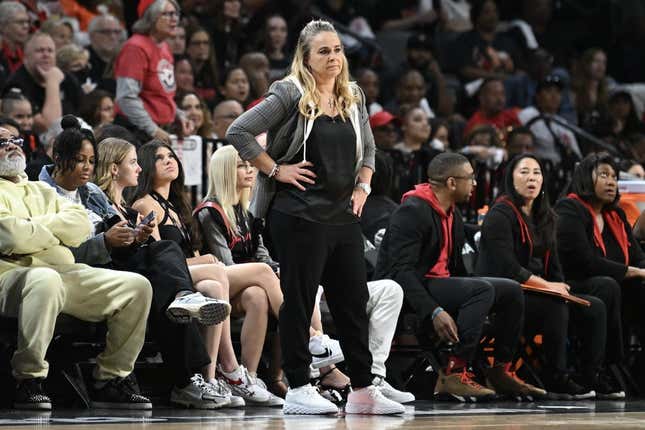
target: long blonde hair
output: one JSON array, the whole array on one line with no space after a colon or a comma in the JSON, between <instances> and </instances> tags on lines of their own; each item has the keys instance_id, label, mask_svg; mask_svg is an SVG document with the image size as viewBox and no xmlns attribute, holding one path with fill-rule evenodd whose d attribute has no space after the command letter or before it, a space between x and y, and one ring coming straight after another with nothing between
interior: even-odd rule
<instances>
[{"instance_id":1,"label":"long blonde hair","mask_svg":"<svg viewBox=\"0 0 645 430\"><path fill-rule=\"evenodd\" d=\"M238 202L237 188L237 173L238 151L232 146L228 145L222 147L215 151L211 157L209 167L209 178L208 189L206 199L216 199L224 211L232 228L233 232L237 232L238 225L234 209L236 202L241 205L244 211L248 210L250 199L250 189L245 189L242 191Z\"/></svg>"},{"instance_id":2,"label":"long blonde hair","mask_svg":"<svg viewBox=\"0 0 645 430\"><path fill-rule=\"evenodd\" d=\"M302 30L299 36L291 68L290 76L295 77L302 84L304 93L299 102L299 110L301 114L313 120L323 114L322 109L319 108L321 99L320 93L316 86L316 81L305 62L309 58L312 40L318 33L327 32L337 33L332 24L323 20L312 20ZM344 121L350 114L350 107L357 102L357 98L352 91L350 87L348 64L346 57L343 52L341 72L335 79L334 90L336 108ZM317 108L312 112L309 106L311 103Z\"/></svg>"},{"instance_id":3,"label":"long blonde hair","mask_svg":"<svg viewBox=\"0 0 645 430\"><path fill-rule=\"evenodd\" d=\"M111 137L102 140L98 146L98 158L99 162L96 166L96 182L112 202L122 205L126 202L114 202L114 195L112 187L114 183L115 179L111 168L113 164L119 165L124 160L127 155L135 146L125 140Z\"/></svg>"}]
</instances>

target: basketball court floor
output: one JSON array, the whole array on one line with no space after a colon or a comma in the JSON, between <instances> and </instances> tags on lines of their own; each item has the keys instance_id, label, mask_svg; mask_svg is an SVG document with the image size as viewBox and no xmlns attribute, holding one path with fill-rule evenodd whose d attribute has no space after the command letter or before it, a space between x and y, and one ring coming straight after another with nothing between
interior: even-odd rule
<instances>
[{"instance_id":1,"label":"basketball court floor","mask_svg":"<svg viewBox=\"0 0 645 430\"><path fill-rule=\"evenodd\" d=\"M186 430L194 429L205 430L393 430L442 429L555 429L628 429L645 428L645 401L630 400L624 401L544 402L532 403L501 402L476 404L465 404L419 401L407 407L404 415L391 417L349 416L283 416L280 408L249 408L237 410L204 411L157 408L151 411L137 412L98 410L55 410L50 413L0 410L0 430L53 427L57 430L65 428L76 430Z\"/></svg>"}]
</instances>

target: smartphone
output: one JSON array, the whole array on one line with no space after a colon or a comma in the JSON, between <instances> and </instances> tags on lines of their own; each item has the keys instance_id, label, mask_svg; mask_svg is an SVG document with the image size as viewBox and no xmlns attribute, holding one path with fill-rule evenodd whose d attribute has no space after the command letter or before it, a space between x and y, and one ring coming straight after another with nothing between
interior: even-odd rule
<instances>
[{"instance_id":1,"label":"smartphone","mask_svg":"<svg viewBox=\"0 0 645 430\"><path fill-rule=\"evenodd\" d=\"M156 217L156 215L154 211L151 211L148 215L141 220L140 225L149 225Z\"/></svg>"}]
</instances>

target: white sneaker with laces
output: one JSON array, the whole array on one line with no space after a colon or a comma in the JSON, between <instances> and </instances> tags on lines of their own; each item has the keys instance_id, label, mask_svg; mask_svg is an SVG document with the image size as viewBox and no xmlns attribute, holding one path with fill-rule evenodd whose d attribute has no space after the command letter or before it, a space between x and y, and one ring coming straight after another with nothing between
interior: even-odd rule
<instances>
[{"instance_id":1,"label":"white sneaker with laces","mask_svg":"<svg viewBox=\"0 0 645 430\"><path fill-rule=\"evenodd\" d=\"M348 399L345 408L345 413L350 414L369 414L376 415L399 414L405 412L405 407L401 404L385 397L377 387L370 385L370 386L353 391L348 395Z\"/></svg>"},{"instance_id":2,"label":"white sneaker with laces","mask_svg":"<svg viewBox=\"0 0 645 430\"><path fill-rule=\"evenodd\" d=\"M262 379L258 378L256 378L256 380L257 384L268 392L270 397L267 401L262 404L264 406L283 406L284 404L284 399L283 399L269 391L265 383Z\"/></svg>"},{"instance_id":3,"label":"white sneaker with laces","mask_svg":"<svg viewBox=\"0 0 645 430\"><path fill-rule=\"evenodd\" d=\"M237 369L230 373L225 372L220 368L218 369L221 376L221 380L230 390L233 395L242 397L246 403L263 404L269 401L271 394L267 389L262 387L257 381L257 378L250 375L247 369L241 364Z\"/></svg>"},{"instance_id":4,"label":"white sneaker with laces","mask_svg":"<svg viewBox=\"0 0 645 430\"><path fill-rule=\"evenodd\" d=\"M203 296L200 292L189 294L176 298L168 307L166 311L167 318L176 323L189 323L192 319L196 319L200 324L207 325L215 325L225 320L230 313L231 308L229 303L223 300L210 298Z\"/></svg>"},{"instance_id":5,"label":"white sneaker with laces","mask_svg":"<svg viewBox=\"0 0 645 430\"><path fill-rule=\"evenodd\" d=\"M312 356L312 361L311 366L314 368L319 368L329 366L344 361L344 356L342 350L338 341L330 338L326 334L311 337L309 341L309 350Z\"/></svg>"},{"instance_id":6,"label":"white sneaker with laces","mask_svg":"<svg viewBox=\"0 0 645 430\"><path fill-rule=\"evenodd\" d=\"M216 378L212 378L208 383L215 391L217 393L223 396L227 396L231 402L226 406L230 408L235 408L244 407L246 404L242 397L233 395L228 387L224 382Z\"/></svg>"},{"instance_id":7,"label":"white sneaker with laces","mask_svg":"<svg viewBox=\"0 0 645 430\"><path fill-rule=\"evenodd\" d=\"M376 376L373 381L373 385L380 390L383 395L387 398L393 401L400 403L407 403L415 401L415 397L412 393L398 390L393 387L382 377Z\"/></svg>"},{"instance_id":8,"label":"white sneaker with laces","mask_svg":"<svg viewBox=\"0 0 645 430\"><path fill-rule=\"evenodd\" d=\"M283 411L284 414L307 414L311 415L328 414L333 414L338 413L338 409L336 405L322 397L319 393L317 389L310 384L307 384L300 387L294 388L289 388L284 402Z\"/></svg>"},{"instance_id":9,"label":"white sneaker with laces","mask_svg":"<svg viewBox=\"0 0 645 430\"><path fill-rule=\"evenodd\" d=\"M196 374L191 379L191 383L184 388L174 387L171 392L170 402L189 408L206 409L215 409L230 405L230 398L215 391L212 386L204 381L202 375Z\"/></svg>"}]
</instances>

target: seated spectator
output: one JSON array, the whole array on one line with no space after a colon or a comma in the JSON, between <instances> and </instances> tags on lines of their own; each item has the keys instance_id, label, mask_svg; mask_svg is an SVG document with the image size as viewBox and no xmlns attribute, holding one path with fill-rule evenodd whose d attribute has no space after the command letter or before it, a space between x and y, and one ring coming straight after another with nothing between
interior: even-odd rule
<instances>
[{"instance_id":1,"label":"seated spectator","mask_svg":"<svg viewBox=\"0 0 645 430\"><path fill-rule=\"evenodd\" d=\"M357 82L365 94L366 100L366 105L369 111L370 116L374 115L379 112L383 111L383 107L378 102L380 90L379 75L373 70L368 68L357 70L356 76Z\"/></svg>"},{"instance_id":2,"label":"seated spectator","mask_svg":"<svg viewBox=\"0 0 645 430\"><path fill-rule=\"evenodd\" d=\"M176 91L173 66L173 57L165 41L174 35L175 28L179 20L180 10L178 3L174 0L156 0L152 2L141 2L138 7L139 19L133 26L134 35L127 40L117 55L115 66L115 75L117 82L116 101L117 115L115 122L128 128L142 141L147 141L152 137L170 143L169 127L178 119L182 122L181 135L190 135L187 121L180 117L176 118L177 112L174 96Z\"/></svg>"},{"instance_id":3,"label":"seated spectator","mask_svg":"<svg viewBox=\"0 0 645 430\"><path fill-rule=\"evenodd\" d=\"M522 126L516 127L508 134L506 147L508 160L512 159L517 155L534 152L535 144L535 137L529 128Z\"/></svg>"},{"instance_id":4,"label":"seated spectator","mask_svg":"<svg viewBox=\"0 0 645 430\"><path fill-rule=\"evenodd\" d=\"M629 317L621 315L621 302L625 311L632 306L642 309L642 283L645 278L645 256L640 246L633 236L631 227L627 221L623 210L618 207L620 197L617 184L618 170L611 156L606 153L589 154L575 167L569 194L556 204L558 254L562 264L565 279L574 293L596 296L605 303L607 314L607 344L605 348L607 364L621 364L624 358L622 321L628 321L642 329L643 323L640 310L633 309Z\"/></svg>"},{"instance_id":5,"label":"seated spectator","mask_svg":"<svg viewBox=\"0 0 645 430\"><path fill-rule=\"evenodd\" d=\"M267 57L261 52L248 52L240 57L239 65L245 72L249 80L250 88L250 100L253 101L260 99L267 93L269 85L269 62Z\"/></svg>"},{"instance_id":6,"label":"seated spectator","mask_svg":"<svg viewBox=\"0 0 645 430\"><path fill-rule=\"evenodd\" d=\"M97 88L97 83L93 82L89 76L90 72L89 55L87 50L74 44L67 44L57 49L56 58L56 63L63 73L73 75L80 84L84 94L88 94Z\"/></svg>"},{"instance_id":7,"label":"seated spectator","mask_svg":"<svg viewBox=\"0 0 645 430\"><path fill-rule=\"evenodd\" d=\"M459 75L464 81L470 81L478 79L494 79L503 80L514 72L521 53L514 41L503 34L497 32L499 17L495 0L477 0L472 3L470 14L474 29L464 33L459 36L452 51L453 58L450 62L455 65Z\"/></svg>"},{"instance_id":8,"label":"seated spectator","mask_svg":"<svg viewBox=\"0 0 645 430\"><path fill-rule=\"evenodd\" d=\"M178 106L185 112L188 120L192 121L195 129L195 133L204 139L213 139L213 126L210 113L206 104L196 93L189 93L184 94L177 102Z\"/></svg>"},{"instance_id":9,"label":"seated spectator","mask_svg":"<svg viewBox=\"0 0 645 430\"><path fill-rule=\"evenodd\" d=\"M71 24L67 20L58 18L50 18L41 24L40 31L51 36L57 51L62 47L69 44L74 43L74 30Z\"/></svg>"},{"instance_id":10,"label":"seated spectator","mask_svg":"<svg viewBox=\"0 0 645 430\"><path fill-rule=\"evenodd\" d=\"M4 87L5 83L9 76L17 71L23 63L24 57L24 46L29 37L30 21L26 8L19 1L4 1L0 3L0 34L1 38L0 55L0 91Z\"/></svg>"},{"instance_id":11,"label":"seated spectator","mask_svg":"<svg viewBox=\"0 0 645 430\"><path fill-rule=\"evenodd\" d=\"M288 30L287 22L282 16L277 14L268 17L265 24L264 41L264 51L269 60L270 67L269 74L269 82L281 79L287 75L291 63L291 59L287 52Z\"/></svg>"},{"instance_id":12,"label":"seated spectator","mask_svg":"<svg viewBox=\"0 0 645 430\"><path fill-rule=\"evenodd\" d=\"M175 60L174 70L176 83L176 89L178 94L190 92L195 92L195 86L194 84L195 80L192 65L187 57L176 57Z\"/></svg>"},{"instance_id":13,"label":"seated spectator","mask_svg":"<svg viewBox=\"0 0 645 430\"><path fill-rule=\"evenodd\" d=\"M194 374L210 361L197 326L193 324L183 325L193 319L201 324L210 325L219 323L226 318L231 306L226 302L206 298L192 289L192 281L187 268L181 261L182 251L174 242L149 240L154 223L147 225L141 224L141 217L123 204L120 195L112 194L118 201L110 202L101 189L88 180L94 176L94 163L97 153L91 130L81 131L78 121L71 115L62 119L63 131L57 136L54 151L55 164L43 168L39 179L52 186L62 197L84 206L94 225L94 231L91 237L76 248L71 249L77 263L85 264L138 273L146 277L153 287L152 308L150 319L153 336L160 346L163 359L167 369L171 373L173 388L170 401L176 402L183 401L192 406L202 408L216 408L229 399L224 396L218 396L205 386L199 375ZM136 159L129 158L122 168L114 166L109 170L131 186L139 170ZM102 142L103 155L112 154L111 141ZM101 173L103 184L106 179L102 168ZM132 148L130 144L120 141Z\"/></svg>"},{"instance_id":14,"label":"seated spectator","mask_svg":"<svg viewBox=\"0 0 645 430\"><path fill-rule=\"evenodd\" d=\"M601 120L594 133L613 144L623 160L634 157L633 147L630 143L630 137L635 134L645 132L645 124L638 117L631 94L624 90L618 90L609 95L607 116Z\"/></svg>"},{"instance_id":15,"label":"seated spectator","mask_svg":"<svg viewBox=\"0 0 645 430\"><path fill-rule=\"evenodd\" d=\"M186 40L186 54L191 64L193 71L195 84L195 90L200 97L205 100L209 106L214 106L217 95L217 88L219 80L218 65L214 47L213 47L210 34L204 28L196 28L188 33Z\"/></svg>"},{"instance_id":16,"label":"seated spectator","mask_svg":"<svg viewBox=\"0 0 645 430\"><path fill-rule=\"evenodd\" d=\"M236 100L229 99L218 103L213 111L213 118L214 138L224 140L226 135L226 131L236 118L240 116L244 111L243 106Z\"/></svg>"},{"instance_id":17,"label":"seated spectator","mask_svg":"<svg viewBox=\"0 0 645 430\"><path fill-rule=\"evenodd\" d=\"M282 406L283 400L269 392L256 373L265 338L258 335L265 334L268 314L268 300L258 300L259 293L270 288L271 278L275 276L268 266L243 264L223 267L212 253L200 255L198 242L199 234L184 194L184 175L182 166L173 150L162 142L153 140L139 148L139 155L142 166L143 177L138 183L133 208L144 216L154 212L156 225L152 234L155 239L171 240L179 244L182 250L196 289L209 297L227 300L241 293L250 323L254 323L253 329L243 331L242 338L244 363L250 367L239 365L232 346L229 317L221 325L206 333L206 346L212 362L202 372L207 382L243 398L245 402L270 406ZM221 283L221 289L209 284L214 281ZM251 286L260 287L249 290Z\"/></svg>"},{"instance_id":18,"label":"seated spectator","mask_svg":"<svg viewBox=\"0 0 645 430\"><path fill-rule=\"evenodd\" d=\"M505 190L486 215L481 230L481 238L475 272L481 276L494 276L512 279L522 284L568 295L570 288L565 282L555 247L556 222L555 215L544 192L543 170L537 158L531 155L519 155L509 162L505 177ZM601 372L606 336L605 304L594 296L581 296L592 303L590 307L570 306L561 298L532 292L525 292L525 333L530 337L541 333L545 360L541 369L540 377L551 398L562 399L582 399L591 398L595 395L599 398L623 398L625 393L609 384L605 371ZM571 377L567 357L568 332L570 317L572 327L582 344L580 355L582 386L577 384Z\"/></svg>"},{"instance_id":19,"label":"seated spectator","mask_svg":"<svg viewBox=\"0 0 645 430\"><path fill-rule=\"evenodd\" d=\"M50 36L44 33L37 32L30 37L25 46L25 54L24 63L9 79L5 87L5 93L13 88L17 88L31 101L34 117L34 132L41 133L45 131L58 119L64 114L76 112L80 104L82 92L79 83L72 75L63 73L55 64L55 50L54 43Z\"/></svg>"},{"instance_id":20,"label":"seated spectator","mask_svg":"<svg viewBox=\"0 0 645 430\"><path fill-rule=\"evenodd\" d=\"M391 150L397 142L398 132L398 125L401 123L399 119L386 111L381 111L370 116L369 121L374 137L375 144L377 148L386 151Z\"/></svg>"},{"instance_id":21,"label":"seated spectator","mask_svg":"<svg viewBox=\"0 0 645 430\"><path fill-rule=\"evenodd\" d=\"M554 166L562 166L566 169L572 169L575 163L582 158L582 153L579 147L575 134L558 122L568 123L566 119L557 115L561 102L561 95L563 88L562 81L556 76L548 76L537 85L535 97L535 105L524 109L518 115L520 123L531 130L535 137L535 146L533 150L534 154L542 160L550 162Z\"/></svg>"},{"instance_id":22,"label":"seated spectator","mask_svg":"<svg viewBox=\"0 0 645 430\"><path fill-rule=\"evenodd\" d=\"M494 126L505 141L509 126L510 128L521 124L518 117L519 109L515 108L506 109L506 100L505 89L502 80L495 78L485 79L478 92L479 108L469 119L465 129L464 134L469 134L477 125L486 124Z\"/></svg>"},{"instance_id":23,"label":"seated spectator","mask_svg":"<svg viewBox=\"0 0 645 430\"><path fill-rule=\"evenodd\" d=\"M120 22L113 15L106 14L96 16L90 23L88 29L90 44L88 48L90 55L90 77L92 81L97 83L99 89L106 90L112 94L116 94L116 83L114 75L112 71L113 67L113 63L124 39L126 33L121 27Z\"/></svg>"},{"instance_id":24,"label":"seated spectator","mask_svg":"<svg viewBox=\"0 0 645 430\"><path fill-rule=\"evenodd\" d=\"M238 63L241 53L241 48L245 43L246 36L243 32L241 9L241 1L233 0L216 0L207 4L207 16L201 18L209 20L209 25L204 26L210 31L215 49L216 57L218 59L220 70L229 69Z\"/></svg>"},{"instance_id":25,"label":"seated spectator","mask_svg":"<svg viewBox=\"0 0 645 430\"><path fill-rule=\"evenodd\" d=\"M246 106L250 100L250 85L248 77L245 71L240 67L234 67L226 70L223 76L222 85L220 88L220 94L225 99L230 99L239 102L242 106Z\"/></svg>"},{"instance_id":26,"label":"seated spectator","mask_svg":"<svg viewBox=\"0 0 645 430\"><path fill-rule=\"evenodd\" d=\"M444 341L454 343L453 350L446 366L440 369L434 395L447 395L462 401L473 399L480 400L493 396L496 391L501 394L534 396L543 395L545 391L530 385L511 375L510 366L520 336L524 305L521 287L517 282L506 279L467 277L461 255L465 235L461 215L455 204L467 201L475 184L473 168L463 155L443 152L435 157L428 168L429 183L422 184L404 195L401 205L393 214L379 251L376 277L392 279L402 286L406 303L416 312L423 333L435 333ZM491 311L495 312L493 335L495 339L495 364L486 370L487 379L494 391L476 383L467 369L477 350L485 319Z\"/></svg>"},{"instance_id":27,"label":"seated spectator","mask_svg":"<svg viewBox=\"0 0 645 430\"><path fill-rule=\"evenodd\" d=\"M438 119L431 120L430 147L440 152L451 150L452 148L450 141L450 131L448 123L446 121Z\"/></svg>"},{"instance_id":28,"label":"seated spectator","mask_svg":"<svg viewBox=\"0 0 645 430\"><path fill-rule=\"evenodd\" d=\"M577 123L583 128L589 131L593 131L597 127L607 114L609 92L615 85L615 81L606 75L607 61L607 57L604 51L598 48L591 48L584 52L579 60L577 68L572 80L572 91L574 107L578 115L578 119Z\"/></svg>"},{"instance_id":29,"label":"seated spectator","mask_svg":"<svg viewBox=\"0 0 645 430\"><path fill-rule=\"evenodd\" d=\"M398 202L393 201L390 196L392 192L393 174L392 161L386 153L382 151L377 151L375 157L375 171L371 183L372 191L366 200L360 220L363 234L369 241L378 247L387 228L392 213L398 206Z\"/></svg>"},{"instance_id":30,"label":"seated spectator","mask_svg":"<svg viewBox=\"0 0 645 430\"><path fill-rule=\"evenodd\" d=\"M82 118L95 130L104 125L113 123L115 116L113 99L111 94L103 90L97 89L90 93L83 99L79 113Z\"/></svg>"},{"instance_id":31,"label":"seated spectator","mask_svg":"<svg viewBox=\"0 0 645 430\"><path fill-rule=\"evenodd\" d=\"M48 364L45 357L58 315L63 312L86 321L107 321L106 349L97 357L92 382L89 386L93 407L106 408L151 409L151 402L141 395L129 380L136 359L144 343L147 316L150 308L152 292L150 284L144 277L133 273L94 268L76 262L68 247L78 246L91 234L92 226L83 207L57 195L54 189L43 183L27 181L24 171L26 161L16 134L0 128L0 204L2 212L2 273L0 277L0 314L18 319L18 343L11 362L13 375L17 382L14 407L21 409L51 409L51 402L42 385L48 373Z\"/></svg>"},{"instance_id":32,"label":"seated spectator","mask_svg":"<svg viewBox=\"0 0 645 430\"><path fill-rule=\"evenodd\" d=\"M185 56L186 52L186 30L183 25L179 24L176 28L173 36L169 38L167 42L169 45L171 52L175 58L175 62L177 62L177 58Z\"/></svg>"},{"instance_id":33,"label":"seated spectator","mask_svg":"<svg viewBox=\"0 0 645 430\"><path fill-rule=\"evenodd\" d=\"M645 179L645 169L643 165L633 160L624 160L621 164L620 172L621 180L641 180Z\"/></svg>"},{"instance_id":34,"label":"seated spectator","mask_svg":"<svg viewBox=\"0 0 645 430\"><path fill-rule=\"evenodd\" d=\"M426 92L426 83L422 74L418 70L410 69L400 76L396 88L396 98L386 105L385 109L394 114L402 117L402 110L403 106L414 107L418 107L422 109L428 118L434 118L435 114L430 106L429 102L425 96Z\"/></svg>"},{"instance_id":35,"label":"seated spectator","mask_svg":"<svg viewBox=\"0 0 645 430\"><path fill-rule=\"evenodd\" d=\"M393 177L392 200L399 202L403 194L413 189L415 185L427 182L427 171L429 163L439 152L429 147L429 141L431 129L428 117L423 109L414 107L403 113L401 128L403 134L402 140L393 146L392 150L388 151L393 161Z\"/></svg>"}]
</instances>

